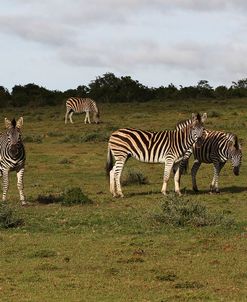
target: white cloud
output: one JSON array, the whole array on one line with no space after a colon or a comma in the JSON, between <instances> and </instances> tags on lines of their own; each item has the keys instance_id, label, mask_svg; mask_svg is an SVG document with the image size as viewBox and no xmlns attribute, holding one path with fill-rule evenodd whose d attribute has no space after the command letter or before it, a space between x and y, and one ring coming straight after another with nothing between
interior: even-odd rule
<instances>
[{"instance_id":1,"label":"white cloud","mask_svg":"<svg viewBox=\"0 0 247 302\"><path fill-rule=\"evenodd\" d=\"M37 67L44 62L44 53L51 58L45 58L45 62L54 60L54 65L61 67L60 78L64 69L64 77L68 74L84 74L83 70L93 69L97 77L102 70L134 75L145 80L147 84L156 82L158 86L161 81L174 82L186 83L190 80L205 78L215 83L226 82L246 76L246 69L245 56L247 48L247 39L245 34L247 1L233 0L229 1L217 0L200 1L194 0L103 0L76 0L72 1L46 0L41 1L33 0L8 0L5 5L0 4L0 33L3 43L5 38L13 49L18 49L19 45L34 57ZM12 60L13 52L6 51L3 56L6 60L0 64L6 69L6 75ZM80 81L86 85L89 80L86 75ZM49 70L46 77L49 84ZM20 71L19 78L25 77ZM47 66L48 70L53 66Z\"/></svg>"}]
</instances>

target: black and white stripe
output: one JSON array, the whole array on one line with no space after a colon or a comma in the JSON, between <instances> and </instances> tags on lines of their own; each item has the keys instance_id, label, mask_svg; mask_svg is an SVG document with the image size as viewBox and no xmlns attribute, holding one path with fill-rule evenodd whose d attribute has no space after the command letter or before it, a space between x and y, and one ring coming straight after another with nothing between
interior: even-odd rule
<instances>
[{"instance_id":1,"label":"black and white stripe","mask_svg":"<svg viewBox=\"0 0 247 302\"><path fill-rule=\"evenodd\" d=\"M69 115L70 122L73 123L72 117L73 113L83 113L85 112L86 114L84 122L86 125L87 121L90 125L91 122L90 117L90 111L93 115L93 119L95 123L99 123L99 110L97 106L95 101L89 98L84 98L70 97L66 102L65 124L67 124L67 120Z\"/></svg>"},{"instance_id":2,"label":"black and white stripe","mask_svg":"<svg viewBox=\"0 0 247 302\"><path fill-rule=\"evenodd\" d=\"M23 181L25 161L25 151L21 136L21 132L20 130L23 124L23 119L21 116L16 123L15 119L9 121L6 117L5 120L6 132L0 135L0 170L3 177L3 194L2 199L4 202L6 201L7 193L9 185L9 181L8 177L10 171L16 171L17 175L17 186L19 191L20 199L22 205L26 204L23 190L24 188Z\"/></svg>"},{"instance_id":3,"label":"black and white stripe","mask_svg":"<svg viewBox=\"0 0 247 302\"><path fill-rule=\"evenodd\" d=\"M122 197L123 195L121 188L120 179L124 164L129 157L133 157L140 161L150 163L165 163L164 176L164 180L162 189L162 193L166 194L167 185L172 167L176 161L181 160L185 151L189 149L203 134L203 126L200 115L192 114L192 124L180 130L156 132L144 131L130 128L126 128L115 131L110 137L108 145L108 152L106 169L110 177L110 191L113 195ZM175 186L175 192L181 194L176 174L174 178ZM112 163L115 158L115 164Z\"/></svg>"},{"instance_id":4,"label":"black and white stripe","mask_svg":"<svg viewBox=\"0 0 247 302\"><path fill-rule=\"evenodd\" d=\"M186 152L183 159L180 164L180 169L181 173L188 165L188 162L192 152L194 156L194 163L192 167L191 171L193 190L198 191L196 180L196 175L201 164L202 163L213 164L214 168L214 173L212 182L210 188L210 192L219 192L219 186L218 181L220 172L223 167L228 160L231 161L234 174L239 175L240 168L242 159L242 153L241 146L236 135L231 133L227 133L220 131L213 131L206 129L204 133L204 139L201 146L199 147L194 144L192 148ZM188 125L193 121L187 120L177 124L176 128L181 129Z\"/></svg>"}]
</instances>

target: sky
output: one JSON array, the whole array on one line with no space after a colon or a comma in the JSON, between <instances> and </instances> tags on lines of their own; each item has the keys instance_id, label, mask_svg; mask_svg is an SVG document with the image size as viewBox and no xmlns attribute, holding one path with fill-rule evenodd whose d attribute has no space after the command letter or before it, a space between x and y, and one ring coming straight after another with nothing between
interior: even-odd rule
<instances>
[{"instance_id":1,"label":"sky","mask_svg":"<svg viewBox=\"0 0 247 302\"><path fill-rule=\"evenodd\" d=\"M195 86L201 80L207 80L211 86L216 87L220 85L231 86L232 82L247 78L247 33L247 0L241 0L139 0L26 0L1 0L0 5L0 85L11 91L13 86L33 83L51 90L61 90L74 89L81 85L87 85L98 77L108 72L114 73L117 77L130 76L144 85L151 87L168 86L171 82L176 86Z\"/></svg>"}]
</instances>

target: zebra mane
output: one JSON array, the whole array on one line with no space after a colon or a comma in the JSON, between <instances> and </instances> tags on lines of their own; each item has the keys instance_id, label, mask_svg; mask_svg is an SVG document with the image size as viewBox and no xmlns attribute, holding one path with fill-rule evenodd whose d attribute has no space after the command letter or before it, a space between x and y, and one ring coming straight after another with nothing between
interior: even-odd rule
<instances>
[{"instance_id":1,"label":"zebra mane","mask_svg":"<svg viewBox=\"0 0 247 302\"><path fill-rule=\"evenodd\" d=\"M197 114L197 119L200 123L201 121L201 116L198 112Z\"/></svg>"},{"instance_id":2,"label":"zebra mane","mask_svg":"<svg viewBox=\"0 0 247 302\"><path fill-rule=\"evenodd\" d=\"M237 151L238 149L239 151L240 147L239 141L237 135L235 135L235 142L234 147L235 147Z\"/></svg>"},{"instance_id":3,"label":"zebra mane","mask_svg":"<svg viewBox=\"0 0 247 302\"><path fill-rule=\"evenodd\" d=\"M11 124L13 127L14 129L16 126L16 121L14 117L13 120L12 119Z\"/></svg>"}]
</instances>

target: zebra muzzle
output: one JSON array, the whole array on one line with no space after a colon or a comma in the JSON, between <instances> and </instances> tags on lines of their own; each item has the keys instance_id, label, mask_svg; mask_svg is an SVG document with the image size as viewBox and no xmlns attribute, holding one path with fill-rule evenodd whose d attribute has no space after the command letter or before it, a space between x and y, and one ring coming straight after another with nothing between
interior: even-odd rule
<instances>
[{"instance_id":1,"label":"zebra muzzle","mask_svg":"<svg viewBox=\"0 0 247 302\"><path fill-rule=\"evenodd\" d=\"M233 170L234 175L239 176L239 167L234 167Z\"/></svg>"}]
</instances>

